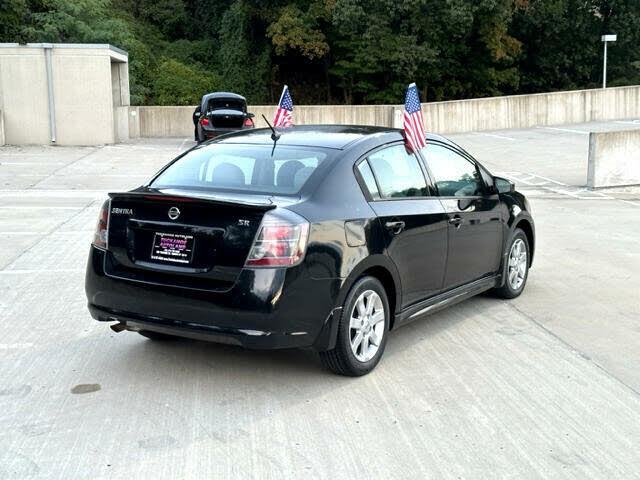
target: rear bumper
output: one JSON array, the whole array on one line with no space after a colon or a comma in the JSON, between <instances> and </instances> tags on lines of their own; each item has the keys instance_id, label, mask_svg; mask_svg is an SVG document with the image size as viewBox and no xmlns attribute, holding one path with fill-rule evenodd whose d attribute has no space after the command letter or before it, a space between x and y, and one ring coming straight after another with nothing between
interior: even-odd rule
<instances>
[{"instance_id":1,"label":"rear bumper","mask_svg":"<svg viewBox=\"0 0 640 480\"><path fill-rule=\"evenodd\" d=\"M202 127L203 136L207 139L211 139L229 133L231 133L247 129L253 129L254 127L243 126L236 128L220 128Z\"/></svg>"},{"instance_id":2,"label":"rear bumper","mask_svg":"<svg viewBox=\"0 0 640 480\"><path fill-rule=\"evenodd\" d=\"M234 344L257 349L292 348L312 348L325 351L331 344L336 300L341 282L335 279L315 280L308 277L303 266L292 269L243 269L233 287L225 291L203 291L135 282L109 277L104 270L105 252L92 246L87 267L85 287L89 310L93 318L100 321L121 322L130 330L147 330L209 341Z\"/></svg>"}]
</instances>

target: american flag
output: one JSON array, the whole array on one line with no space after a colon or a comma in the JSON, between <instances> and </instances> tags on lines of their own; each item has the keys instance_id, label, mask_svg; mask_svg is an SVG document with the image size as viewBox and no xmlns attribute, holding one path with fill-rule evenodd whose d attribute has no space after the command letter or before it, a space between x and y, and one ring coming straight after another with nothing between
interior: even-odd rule
<instances>
[{"instance_id":1,"label":"american flag","mask_svg":"<svg viewBox=\"0 0 640 480\"><path fill-rule=\"evenodd\" d=\"M274 122L274 127L279 127L284 128L289 127L293 125L293 102L291 96L289 92L288 86L285 85L277 108L275 113Z\"/></svg>"},{"instance_id":2,"label":"american flag","mask_svg":"<svg viewBox=\"0 0 640 480\"><path fill-rule=\"evenodd\" d=\"M408 87L406 94L405 105L403 128L405 132L407 142L411 149L415 152L426 145L424 122L418 91L415 83L411 83Z\"/></svg>"}]
</instances>

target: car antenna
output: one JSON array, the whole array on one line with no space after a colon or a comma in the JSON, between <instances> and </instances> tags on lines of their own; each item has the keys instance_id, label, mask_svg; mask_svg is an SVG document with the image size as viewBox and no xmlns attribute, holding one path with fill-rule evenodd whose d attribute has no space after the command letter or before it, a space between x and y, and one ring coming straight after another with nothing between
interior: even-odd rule
<instances>
[{"instance_id":1,"label":"car antenna","mask_svg":"<svg viewBox=\"0 0 640 480\"><path fill-rule=\"evenodd\" d=\"M262 114L262 116L264 120L272 131L271 138L274 142L272 151L271 155L272 157L275 150L275 149L277 141L280 139L280 133L279 135L273 126L272 126L264 114Z\"/></svg>"}]
</instances>

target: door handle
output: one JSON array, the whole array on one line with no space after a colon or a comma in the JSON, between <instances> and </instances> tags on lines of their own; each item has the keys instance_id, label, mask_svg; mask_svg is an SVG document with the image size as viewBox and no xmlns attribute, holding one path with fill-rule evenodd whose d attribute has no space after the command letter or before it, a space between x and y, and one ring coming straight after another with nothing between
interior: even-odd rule
<instances>
[{"instance_id":1,"label":"door handle","mask_svg":"<svg viewBox=\"0 0 640 480\"><path fill-rule=\"evenodd\" d=\"M385 223L385 227L392 232L392 233L396 235L400 233L404 230L405 226L405 222L403 221L390 221Z\"/></svg>"},{"instance_id":2,"label":"door handle","mask_svg":"<svg viewBox=\"0 0 640 480\"><path fill-rule=\"evenodd\" d=\"M449 224L450 224L456 227L454 228L459 228L461 225L463 221L461 217L457 216L454 217L449 219Z\"/></svg>"}]
</instances>

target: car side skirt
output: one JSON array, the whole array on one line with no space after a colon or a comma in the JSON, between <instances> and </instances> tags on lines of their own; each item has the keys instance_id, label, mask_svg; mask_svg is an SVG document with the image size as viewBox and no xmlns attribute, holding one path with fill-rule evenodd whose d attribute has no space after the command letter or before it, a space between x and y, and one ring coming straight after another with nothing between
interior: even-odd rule
<instances>
[{"instance_id":1,"label":"car side skirt","mask_svg":"<svg viewBox=\"0 0 640 480\"><path fill-rule=\"evenodd\" d=\"M400 313L396 319L395 327L404 325L423 316L434 313L438 311L495 287L500 280L500 275L492 275L455 288L406 308Z\"/></svg>"}]
</instances>

